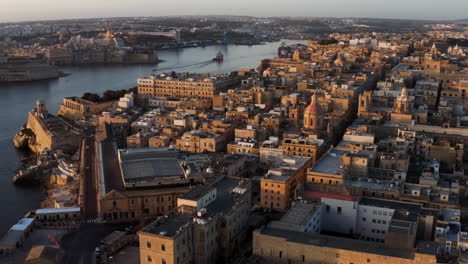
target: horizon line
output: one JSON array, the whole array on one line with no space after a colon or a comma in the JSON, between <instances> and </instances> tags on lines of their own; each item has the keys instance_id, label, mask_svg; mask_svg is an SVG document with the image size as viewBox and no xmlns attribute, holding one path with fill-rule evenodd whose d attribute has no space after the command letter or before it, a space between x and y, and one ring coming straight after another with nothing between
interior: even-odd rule
<instances>
[{"instance_id":1,"label":"horizon line","mask_svg":"<svg viewBox=\"0 0 468 264\"><path fill-rule=\"evenodd\" d=\"M212 14L184 15L172 15L150 16L113 16L93 17L71 18L42 19L34 20L24 20L8 21L0 22L0 24L30 23L39 22L71 21L78 20L88 20L111 19L124 19L151 18L157 18L198 17L234 17L243 18L241 17L250 18L263 18L267 19L280 18L293 19L291 18L314 19L363 19L396 20L410 21L429 22L454 22L459 21L468 20L468 17L464 18L444 19L436 19L438 18L430 19L404 18L376 17L372 17L348 16L344 17L338 16L262 16L240 15L216 15Z\"/></svg>"}]
</instances>

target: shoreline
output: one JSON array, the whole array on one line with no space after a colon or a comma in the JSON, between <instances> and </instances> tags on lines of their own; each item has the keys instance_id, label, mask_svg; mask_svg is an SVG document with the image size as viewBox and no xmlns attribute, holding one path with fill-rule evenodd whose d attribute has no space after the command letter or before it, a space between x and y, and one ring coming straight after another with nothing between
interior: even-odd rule
<instances>
[{"instance_id":1,"label":"shoreline","mask_svg":"<svg viewBox=\"0 0 468 264\"><path fill-rule=\"evenodd\" d=\"M188 53L184 53L184 57L193 58L195 60L187 60L186 62L178 61L176 52L172 51L168 51L167 59L165 56L164 60L159 60L159 62L167 62L171 65L181 65L190 64L195 62L204 60L206 55L200 56L198 51L203 51L203 47L198 47L199 49L183 49ZM263 43L263 45L253 45L254 49L252 51L251 48L253 48L246 45L231 45L234 49L232 50L238 53L231 53L235 56L241 53L245 56L245 52L255 55L251 57L255 57L256 53L260 52L264 52L266 50L272 50L276 51L280 44L280 42L275 46L273 41L273 45L272 43ZM47 190L50 187L46 184L41 185L41 197L30 199L30 201L27 201L25 206L23 206L19 209L27 208L28 211L33 208L37 209L42 207L42 201L46 200ZM59 97L58 101L62 100L64 96L68 96L61 89L66 89L69 93L81 96L84 90L77 89L81 87L75 85L69 86L65 82L60 84L60 90L51 90L49 91L60 92L60 94L53 95L58 98ZM41 98L47 98L49 89L57 89L54 87L58 86L56 81L48 82L42 80L43 86L46 87L34 94L34 99ZM66 82L73 81L78 76L82 76L77 74L73 69L87 68L98 67L102 67L103 65L77 65L75 66L69 66L70 70L62 69L64 71L70 71L71 74L70 77L66 78ZM108 67L110 73L103 73L102 75L107 76L112 76L112 73L117 72L122 75L123 71L117 69L127 66L135 66L135 64L120 64L118 65L105 65L104 69ZM231 62L229 61L225 61L226 67L222 67L227 69L234 68L239 69L243 67L242 65L247 65L253 61L256 64L258 64L258 59L253 60L244 60L241 65L236 61ZM108 89L114 90L134 88L136 82L132 81L127 83L122 87L116 86L108 86L107 85ZM12 174L8 173L4 176L7 178L6 184L12 184L12 187L8 187L7 189L19 188L23 189L22 185L15 187L12 183L10 178L14 176L14 172L12 170ZM100 90L93 88L99 86L99 84L95 84L93 83L88 91L95 93L101 94L105 91L101 89ZM16 150L11 142L15 134L19 130L17 130L11 135L3 138L8 141L8 145L12 147ZM12 150L10 151L14 153L12 156L15 156L14 161L20 163L23 157ZM147 74L151 74L152 68L146 64L143 64L143 69ZM25 214L23 212L19 213L15 212L14 215L16 220L20 217ZM5 223L5 230L14 223L7 222L9 223ZM23 111L27 111L31 108L28 104ZM17 170L16 164L12 164L11 168ZM132 74L138 77L140 75L139 73L135 74L136 69ZM21 118L24 114L24 112L20 112L21 115L15 115ZM205 72L210 72L210 69L201 69ZM92 75L86 71L85 77ZM36 87L31 88L31 92L37 90ZM25 186L24 189L32 189L31 187ZM56 106L53 104L52 109L55 111ZM85 85L89 85L89 81L84 83ZM126 73L125 80L129 79L128 78ZM28 86L33 86L36 84L29 84ZM291 40L295 42L301 40ZM210 52L208 55L209 56L213 55ZM23 88L22 85L18 87ZM211 46L210 49L214 49ZM15 123L14 121L9 123ZM122 78L119 79L121 82ZM19 129L20 124L18 124ZM48 88L53 87L55 88Z\"/></svg>"}]
</instances>

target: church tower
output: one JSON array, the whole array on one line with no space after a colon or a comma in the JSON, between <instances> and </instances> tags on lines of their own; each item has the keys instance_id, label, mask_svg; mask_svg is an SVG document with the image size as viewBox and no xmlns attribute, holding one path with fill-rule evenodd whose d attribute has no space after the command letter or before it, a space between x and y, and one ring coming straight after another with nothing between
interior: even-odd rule
<instances>
[{"instance_id":1,"label":"church tower","mask_svg":"<svg viewBox=\"0 0 468 264\"><path fill-rule=\"evenodd\" d=\"M431 48L431 54L434 55L439 55L440 53L436 46L435 42L434 42Z\"/></svg>"},{"instance_id":2,"label":"church tower","mask_svg":"<svg viewBox=\"0 0 468 264\"><path fill-rule=\"evenodd\" d=\"M407 88L403 88L402 91L401 95L399 96L395 102L393 110L393 112L398 113L407 113L411 112L412 108L412 107L411 103L409 99L408 92Z\"/></svg>"},{"instance_id":3,"label":"church tower","mask_svg":"<svg viewBox=\"0 0 468 264\"><path fill-rule=\"evenodd\" d=\"M41 100L37 100L36 103L36 115L43 118L47 117L48 113L46 108L46 104L45 101Z\"/></svg>"},{"instance_id":4,"label":"church tower","mask_svg":"<svg viewBox=\"0 0 468 264\"><path fill-rule=\"evenodd\" d=\"M361 115L363 112L367 112L371 101L372 96L372 92L370 91L365 91L363 94L359 95L359 100L358 113L358 117L361 117Z\"/></svg>"},{"instance_id":5,"label":"church tower","mask_svg":"<svg viewBox=\"0 0 468 264\"><path fill-rule=\"evenodd\" d=\"M320 105L318 101L318 98L316 94L314 94L311 99L311 103L307 107L305 110L304 115L304 129L309 130L323 130L325 126L324 125L324 111L322 107Z\"/></svg>"}]
</instances>

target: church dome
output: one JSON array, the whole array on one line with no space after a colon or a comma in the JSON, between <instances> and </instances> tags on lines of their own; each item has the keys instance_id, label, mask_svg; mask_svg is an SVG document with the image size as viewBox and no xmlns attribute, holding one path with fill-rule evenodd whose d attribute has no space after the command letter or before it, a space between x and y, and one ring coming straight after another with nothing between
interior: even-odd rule
<instances>
[{"instance_id":1,"label":"church dome","mask_svg":"<svg viewBox=\"0 0 468 264\"><path fill-rule=\"evenodd\" d=\"M312 97L311 103L308 105L305 111L307 112L314 113L321 113L323 112L323 108L321 106L318 101L317 95L315 93Z\"/></svg>"}]
</instances>

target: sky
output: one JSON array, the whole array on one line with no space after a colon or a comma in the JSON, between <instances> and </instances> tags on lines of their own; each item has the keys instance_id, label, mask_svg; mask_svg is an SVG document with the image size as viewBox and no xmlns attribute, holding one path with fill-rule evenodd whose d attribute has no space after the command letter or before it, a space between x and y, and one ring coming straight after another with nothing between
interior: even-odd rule
<instances>
[{"instance_id":1,"label":"sky","mask_svg":"<svg viewBox=\"0 0 468 264\"><path fill-rule=\"evenodd\" d=\"M299 16L322 17L363 17L386 18L425 19L441 20L446 19L459 19L468 18L468 0L0 0L0 22L7 22L72 18L94 18L98 17L139 16L206 15L244 15L264 17L273 16Z\"/></svg>"}]
</instances>

